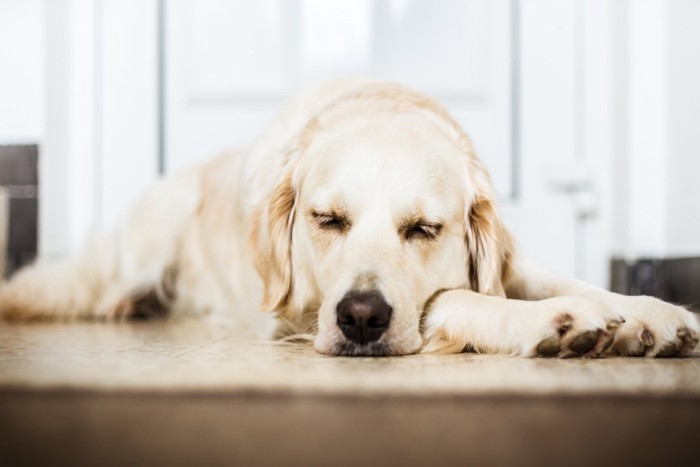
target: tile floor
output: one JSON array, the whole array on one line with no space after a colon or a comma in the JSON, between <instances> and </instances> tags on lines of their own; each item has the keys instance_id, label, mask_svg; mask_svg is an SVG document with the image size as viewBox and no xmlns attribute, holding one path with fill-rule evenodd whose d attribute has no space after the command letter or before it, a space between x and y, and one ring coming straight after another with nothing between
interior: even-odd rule
<instances>
[{"instance_id":1,"label":"tile floor","mask_svg":"<svg viewBox=\"0 0 700 467\"><path fill-rule=\"evenodd\" d=\"M418 355L394 358L339 358L319 355L307 344L240 341L232 330L195 321L180 322L151 322L111 325L96 323L0 325L0 387L83 388L107 389L213 390L260 389L316 393L421 394L530 393L690 394L700 396L700 358L670 359L646 359L614 358L591 360L528 359L468 354L454 355Z\"/></svg>"}]
</instances>

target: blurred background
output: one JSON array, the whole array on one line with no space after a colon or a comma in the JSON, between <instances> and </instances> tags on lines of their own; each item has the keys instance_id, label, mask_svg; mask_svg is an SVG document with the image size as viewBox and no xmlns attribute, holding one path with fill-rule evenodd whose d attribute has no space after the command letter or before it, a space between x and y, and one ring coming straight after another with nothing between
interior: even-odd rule
<instances>
[{"instance_id":1,"label":"blurred background","mask_svg":"<svg viewBox=\"0 0 700 467\"><path fill-rule=\"evenodd\" d=\"M287 94L326 77L360 75L401 81L439 99L467 129L493 177L503 213L525 253L546 268L624 292L647 292L688 303L700 276L700 137L700 2L689 0L92 0L0 0L0 225L0 268L9 272L35 255L62 257L76 251L94 228L111 224L145 187L166 173L211 157L223 149L249 143L261 130Z\"/></svg>"}]
</instances>

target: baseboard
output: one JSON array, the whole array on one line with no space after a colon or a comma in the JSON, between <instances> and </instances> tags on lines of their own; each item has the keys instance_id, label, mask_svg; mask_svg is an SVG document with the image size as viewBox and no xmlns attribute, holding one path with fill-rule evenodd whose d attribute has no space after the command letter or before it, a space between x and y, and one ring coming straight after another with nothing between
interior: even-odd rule
<instances>
[{"instance_id":1,"label":"baseboard","mask_svg":"<svg viewBox=\"0 0 700 467\"><path fill-rule=\"evenodd\" d=\"M650 295L674 303L682 304L700 310L700 257L687 257L685 258L645 258L634 260L612 259L611 264L611 291L631 295Z\"/></svg>"},{"instance_id":2,"label":"baseboard","mask_svg":"<svg viewBox=\"0 0 700 467\"><path fill-rule=\"evenodd\" d=\"M0 284L6 272L6 261L8 245L7 246L7 241L9 222L9 197L6 190L0 186Z\"/></svg>"},{"instance_id":3,"label":"baseboard","mask_svg":"<svg viewBox=\"0 0 700 467\"><path fill-rule=\"evenodd\" d=\"M4 259L4 266L0 271L0 277L9 274L36 258L38 239L38 157L39 149L37 145L10 145L0 147L0 185L3 189L7 200L5 217L6 227L3 231L5 235L4 248L2 248Z\"/></svg>"}]
</instances>

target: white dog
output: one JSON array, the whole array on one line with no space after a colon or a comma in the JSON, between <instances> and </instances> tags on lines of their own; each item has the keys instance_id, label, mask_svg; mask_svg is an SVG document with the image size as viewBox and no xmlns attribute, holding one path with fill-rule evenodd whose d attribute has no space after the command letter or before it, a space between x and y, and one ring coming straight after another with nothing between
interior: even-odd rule
<instances>
[{"instance_id":1,"label":"white dog","mask_svg":"<svg viewBox=\"0 0 700 467\"><path fill-rule=\"evenodd\" d=\"M658 357L688 354L697 344L700 328L694 315L684 309L649 297L624 297L572 280L553 277L524 263L497 214L490 178L460 126L435 101L397 84L344 81L327 83L297 97L283 109L268 131L250 148L226 155L199 167L171 175L154 186L135 205L117 231L100 236L76 261L59 264L38 263L20 272L0 290L0 313L7 319L134 318L163 315L199 314L230 319L243 332L267 338L300 334L313 335L316 350L330 355L402 355L421 351L501 353L526 356L595 357L606 354Z\"/></svg>"}]
</instances>

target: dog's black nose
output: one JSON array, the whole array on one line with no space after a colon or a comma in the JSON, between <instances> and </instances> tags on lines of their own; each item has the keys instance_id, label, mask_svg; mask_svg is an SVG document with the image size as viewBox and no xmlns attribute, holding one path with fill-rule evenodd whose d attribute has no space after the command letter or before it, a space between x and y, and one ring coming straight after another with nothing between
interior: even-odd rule
<instances>
[{"instance_id":1,"label":"dog's black nose","mask_svg":"<svg viewBox=\"0 0 700 467\"><path fill-rule=\"evenodd\" d=\"M378 340L383 333L388 327L390 320L392 308L378 291L368 292L350 292L337 304L337 324L345 336L352 341L359 344L366 344Z\"/></svg>"}]
</instances>

